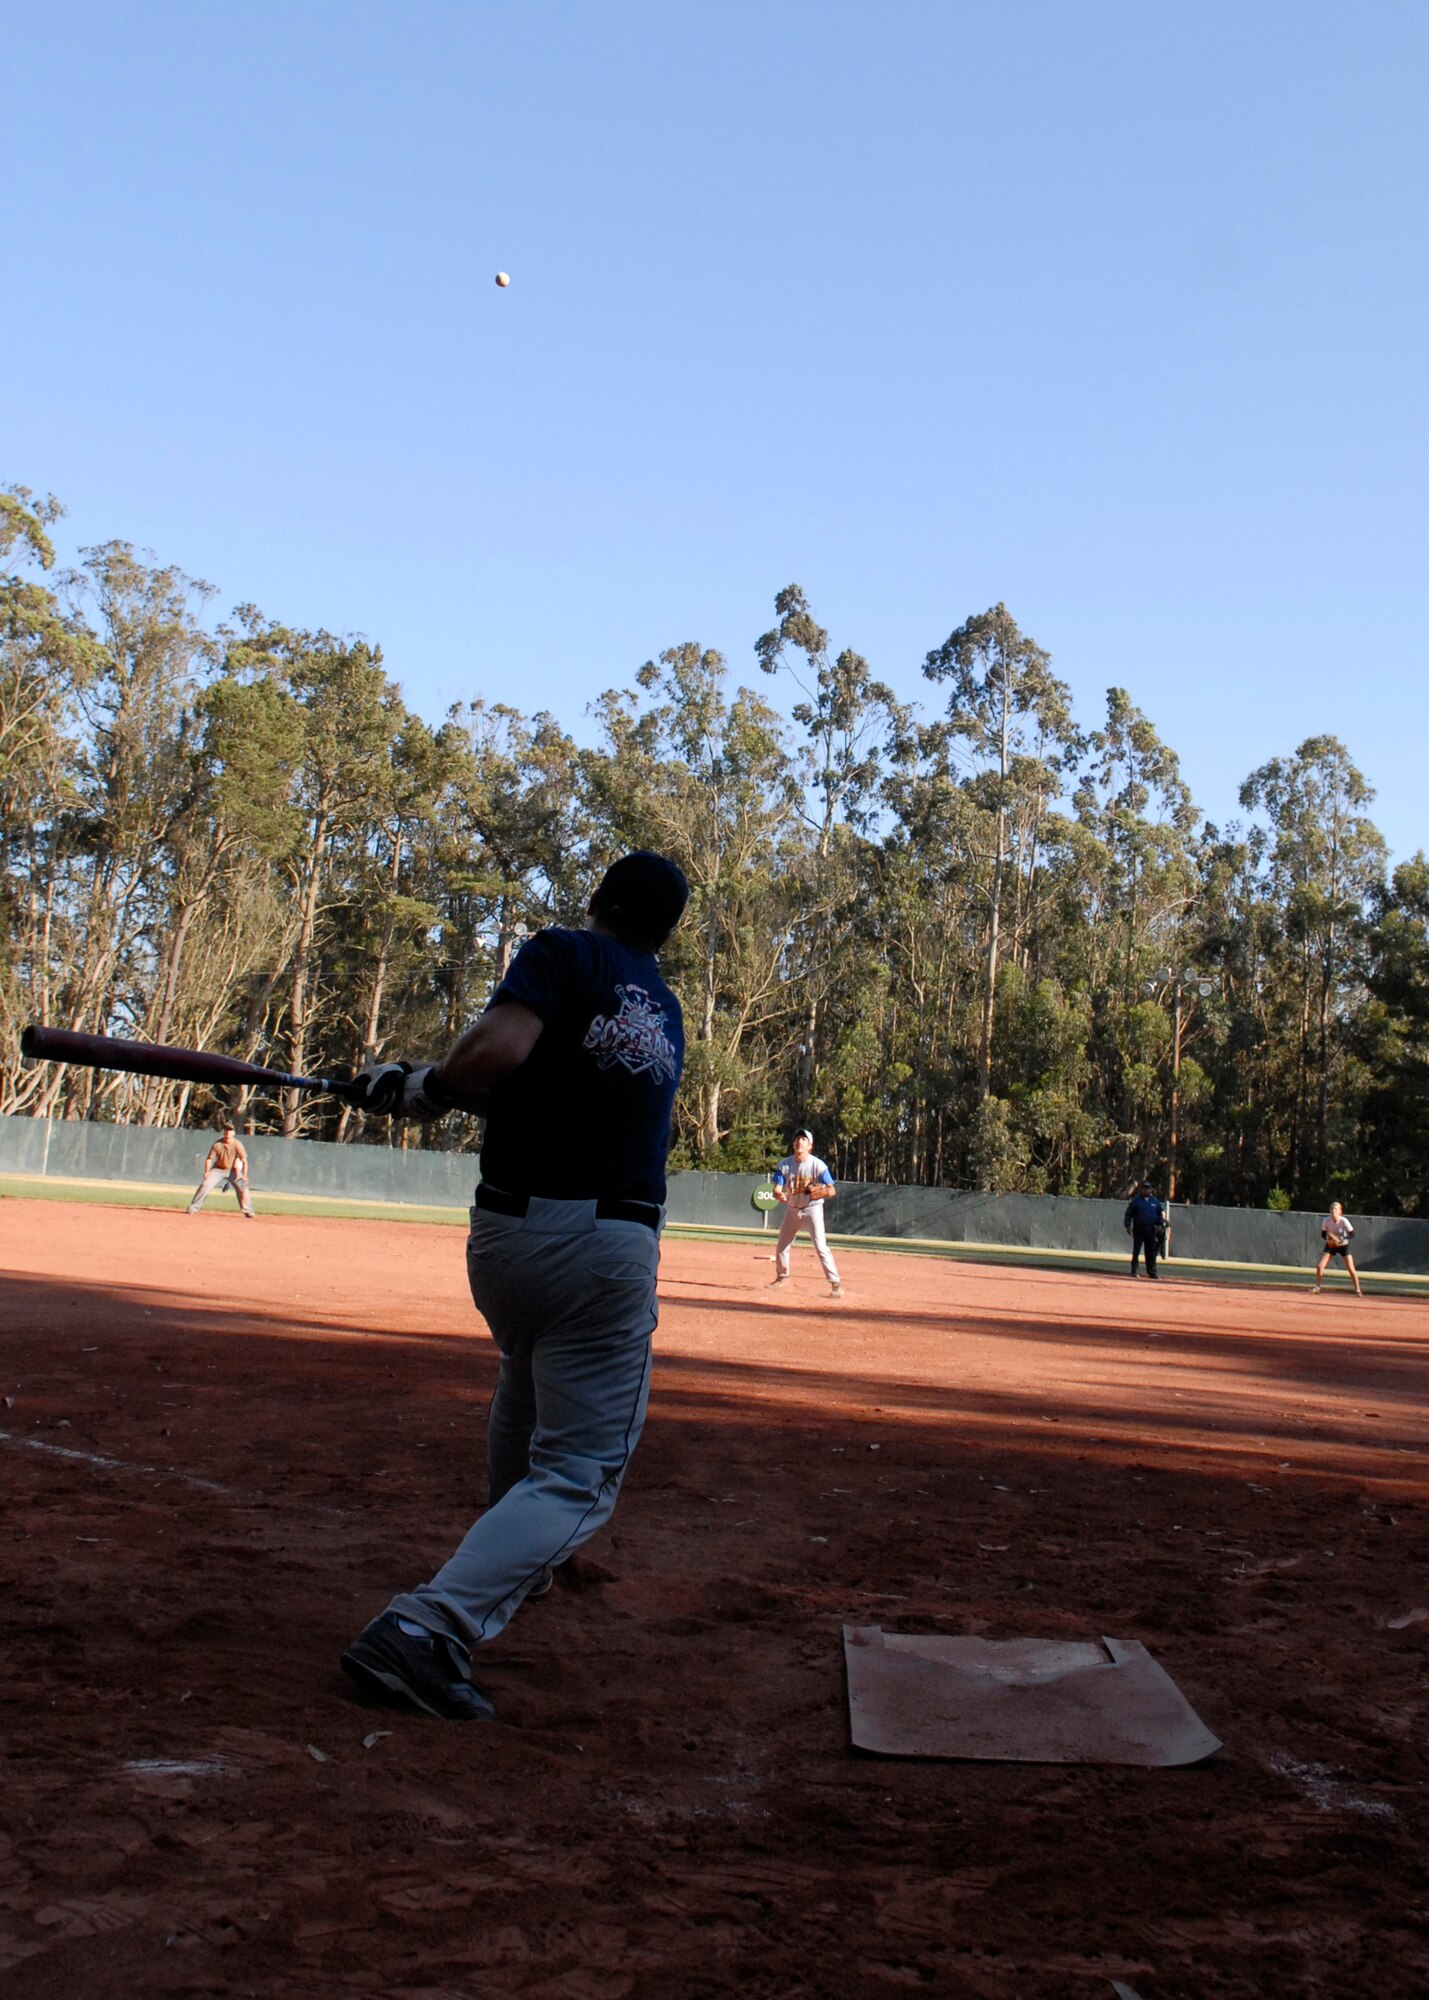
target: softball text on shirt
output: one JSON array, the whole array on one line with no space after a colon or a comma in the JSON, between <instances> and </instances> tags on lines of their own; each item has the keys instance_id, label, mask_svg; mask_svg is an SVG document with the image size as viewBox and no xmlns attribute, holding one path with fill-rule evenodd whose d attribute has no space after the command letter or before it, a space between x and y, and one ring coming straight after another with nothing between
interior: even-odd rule
<instances>
[{"instance_id":1,"label":"softball text on shirt","mask_svg":"<svg viewBox=\"0 0 1429 2000\"><path fill-rule=\"evenodd\" d=\"M674 1099L685 1051L680 1003L662 979L654 955L600 933L549 928L524 943L489 1004L519 1002L539 1016L543 1029L526 1061L493 1089L481 1153L481 1177L506 1192L562 1199L619 1198L663 1204Z\"/></svg>"}]
</instances>

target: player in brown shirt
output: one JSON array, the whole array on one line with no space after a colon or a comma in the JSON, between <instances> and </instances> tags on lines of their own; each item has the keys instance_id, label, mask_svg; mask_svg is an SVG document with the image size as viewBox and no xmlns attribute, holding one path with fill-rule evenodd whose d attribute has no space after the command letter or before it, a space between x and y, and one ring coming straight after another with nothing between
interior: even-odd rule
<instances>
[{"instance_id":1,"label":"player in brown shirt","mask_svg":"<svg viewBox=\"0 0 1429 2000\"><path fill-rule=\"evenodd\" d=\"M217 1187L227 1185L234 1192L242 1214L249 1219L255 1219L248 1188L248 1163L245 1148L236 1136L233 1124L225 1124L220 1137L211 1146L205 1161L203 1177L187 1209L188 1214L193 1215L200 1209L209 1194Z\"/></svg>"}]
</instances>

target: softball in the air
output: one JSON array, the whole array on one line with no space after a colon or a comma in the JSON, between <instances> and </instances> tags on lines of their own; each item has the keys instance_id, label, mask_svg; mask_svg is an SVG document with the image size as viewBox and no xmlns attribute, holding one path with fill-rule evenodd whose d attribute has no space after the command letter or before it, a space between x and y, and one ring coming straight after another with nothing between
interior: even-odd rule
<instances>
[{"instance_id":1,"label":"softball in the air","mask_svg":"<svg viewBox=\"0 0 1429 2000\"><path fill-rule=\"evenodd\" d=\"M509 274L503 271L497 273L495 280L498 287L505 288L509 286L510 282Z\"/></svg>"}]
</instances>

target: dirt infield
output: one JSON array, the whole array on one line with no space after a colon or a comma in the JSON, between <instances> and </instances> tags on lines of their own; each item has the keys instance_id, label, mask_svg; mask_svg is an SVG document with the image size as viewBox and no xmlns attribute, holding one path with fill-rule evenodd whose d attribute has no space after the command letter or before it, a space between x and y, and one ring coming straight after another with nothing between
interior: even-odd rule
<instances>
[{"instance_id":1,"label":"dirt infield","mask_svg":"<svg viewBox=\"0 0 1429 2000\"><path fill-rule=\"evenodd\" d=\"M791 1292L768 1295L768 1252L749 1244L667 1244L652 1416L611 1533L479 1660L500 1724L460 1729L357 1707L335 1665L353 1630L446 1555L479 1503L491 1351L465 1295L460 1241L443 1228L136 1211L0 1202L0 1473L6 1494L0 1969L15 1992L80 2000L171 1994L578 2000L875 1995L902 1988L999 2000L1108 1995L1119 1979L1148 2000L1218 1996L1418 1996L1429 1990L1429 1855L1423 1689L1429 1613L1425 1414L1429 1311L1423 1303L1018 1271L844 1252L846 1298L831 1303L802 1245ZM839 1633L846 1620L906 1629L1144 1640L1227 1747L1206 1765L1174 1772L878 1762L849 1752Z\"/></svg>"}]
</instances>

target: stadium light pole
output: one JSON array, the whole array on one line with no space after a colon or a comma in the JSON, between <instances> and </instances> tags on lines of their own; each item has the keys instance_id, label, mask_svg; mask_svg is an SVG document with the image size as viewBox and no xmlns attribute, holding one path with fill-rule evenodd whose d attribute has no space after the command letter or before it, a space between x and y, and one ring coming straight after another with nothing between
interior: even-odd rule
<instances>
[{"instance_id":1,"label":"stadium light pole","mask_svg":"<svg viewBox=\"0 0 1429 2000\"><path fill-rule=\"evenodd\" d=\"M1174 1202L1177 1182L1179 1134L1181 1045L1187 1008L1183 1004L1183 996L1189 996L1192 1005L1197 998L1208 997L1215 989L1215 982L1197 974L1190 969L1162 966L1142 985L1142 992L1148 997L1158 997L1168 991L1172 997L1173 1047L1171 1108L1168 1153L1167 1199Z\"/></svg>"}]
</instances>

